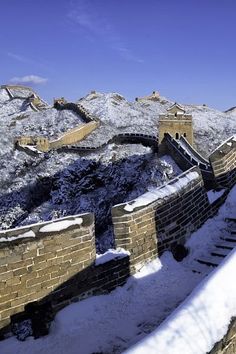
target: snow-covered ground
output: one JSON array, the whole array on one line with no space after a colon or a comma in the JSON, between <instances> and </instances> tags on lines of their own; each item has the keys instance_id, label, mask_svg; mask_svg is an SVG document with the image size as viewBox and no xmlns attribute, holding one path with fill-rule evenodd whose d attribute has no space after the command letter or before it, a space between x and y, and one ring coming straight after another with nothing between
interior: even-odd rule
<instances>
[{"instance_id":1,"label":"snow-covered ground","mask_svg":"<svg viewBox=\"0 0 236 354\"><path fill-rule=\"evenodd\" d=\"M0 166L1 170L0 181L0 194L7 203L1 205L1 215L6 215L2 223L3 228L17 226L24 220L31 222L47 220L61 216L61 207L53 208L49 207L49 213L39 213L37 208L47 209L48 205L39 204L33 214L29 208L22 208L22 199L26 199L25 190L31 190L32 185L43 179L54 179L55 175L66 173L73 166L85 165L81 158L98 162L103 164L116 163L133 155L146 155L149 148L135 145L131 146L127 145L122 146L111 144L105 148L95 152L83 154L62 153L52 152L34 157L23 152L14 150L14 138L21 134L35 134L46 135L50 138L59 135L76 124L81 122L78 116L70 111L57 112L54 108L49 107L41 112L33 112L25 99L30 94L29 90L16 90L23 98L10 100L5 89L0 89ZM99 146L117 134L126 132L135 133L144 133L158 136L158 124L159 114L163 113L174 102L161 97L160 101L145 100L136 102L129 102L119 94L113 93L91 93L78 101L89 111L100 119L101 123L100 127L93 132L83 141L77 145L90 146ZM235 117L231 115L203 106L184 105L186 111L193 115L195 139L197 148L206 155L229 136L236 133ZM145 188L138 189L131 195L127 193L127 200L145 192L150 186L148 181ZM170 165L165 169L162 165L160 173L168 179L174 176L170 173ZM137 185L136 177L140 179L139 175L134 173L130 167L134 180L129 182ZM77 205L73 206L74 212L79 212ZM13 206L11 200L14 194L15 203ZM73 189L78 190L79 186L75 184ZM151 172L154 176L154 168L150 168ZM58 201L62 190L60 189L58 196ZM53 195L55 201L56 190ZM86 202L88 208L90 203ZM86 204L81 200L82 205ZM162 177L159 181L163 181Z\"/></svg>"},{"instance_id":2,"label":"snow-covered ground","mask_svg":"<svg viewBox=\"0 0 236 354\"><path fill-rule=\"evenodd\" d=\"M101 93L92 93L81 99L79 102L92 113L98 116L107 129L106 136L101 136L98 131L94 131L88 139L92 144L92 140L96 140L97 133L102 141L105 141L108 135L114 133L109 133L109 129L117 130L120 132L133 132L151 134L158 134L159 114L163 114L174 102L163 97L162 96L160 101L143 100L138 102L129 102L121 95L114 93L105 94ZM197 150L204 156L207 157L211 151L215 149L219 144L230 136L236 133L236 128L235 115L225 113L203 105L193 105L181 104L185 109L187 114L192 114L193 118L194 138Z\"/></svg>"},{"instance_id":3,"label":"snow-covered ground","mask_svg":"<svg viewBox=\"0 0 236 354\"><path fill-rule=\"evenodd\" d=\"M231 317L236 315L236 289L233 281L232 268L235 264L235 250L233 256L233 262L225 260L225 272L224 267L208 276L190 296L191 291L202 281L204 275L191 272L191 265L195 259L210 247L212 242L227 232L227 226L224 217L235 217L236 209L236 185L230 193L225 203L215 217L209 220L196 232L192 235L187 244L190 250L189 255L180 263L176 262L170 253L166 252L161 258L154 261L143 267L140 272L130 278L124 286L118 288L108 295L96 296L71 305L60 311L52 324L50 334L46 337L35 340L30 336L25 342L19 342L13 337L0 342L0 352L4 354L35 354L39 353L50 354L65 354L120 353L138 342L154 330L152 337L141 343L136 352L144 354L155 352L156 340L156 329L162 321L163 329L158 336L161 345L166 345L159 352L164 354L203 354L207 343L207 350L211 349L215 341L220 339L225 333ZM171 320L175 322L172 329L169 319L163 322L174 310L190 294L183 306L171 315ZM174 351L173 345L177 343L182 329L186 331L180 339L181 351ZM187 343L185 334L189 335ZM169 333L173 333L173 337L169 337ZM227 292L222 285L225 283ZM189 327L185 328L188 323Z\"/></svg>"}]
</instances>

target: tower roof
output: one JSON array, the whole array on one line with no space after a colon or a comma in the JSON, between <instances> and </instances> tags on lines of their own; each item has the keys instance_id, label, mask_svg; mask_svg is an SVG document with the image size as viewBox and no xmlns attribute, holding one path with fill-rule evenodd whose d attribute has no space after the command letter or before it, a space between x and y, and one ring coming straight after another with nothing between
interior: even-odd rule
<instances>
[{"instance_id":1,"label":"tower roof","mask_svg":"<svg viewBox=\"0 0 236 354\"><path fill-rule=\"evenodd\" d=\"M179 104L175 102L172 106L167 109L167 112L172 113L179 113L177 112L185 113L185 109Z\"/></svg>"}]
</instances>

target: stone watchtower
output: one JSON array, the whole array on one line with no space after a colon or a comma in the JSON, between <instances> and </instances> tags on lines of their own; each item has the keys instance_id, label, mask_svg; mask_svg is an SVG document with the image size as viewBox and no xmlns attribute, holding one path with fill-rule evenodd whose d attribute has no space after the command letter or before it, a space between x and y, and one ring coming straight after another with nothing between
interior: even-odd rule
<instances>
[{"instance_id":1,"label":"stone watchtower","mask_svg":"<svg viewBox=\"0 0 236 354\"><path fill-rule=\"evenodd\" d=\"M183 135L189 143L193 146L193 132L192 117L190 114L186 114L184 108L179 105L180 104L175 103L168 109L166 114L161 114L159 117L159 144L163 140L165 132L171 134L175 139L179 139Z\"/></svg>"}]
</instances>

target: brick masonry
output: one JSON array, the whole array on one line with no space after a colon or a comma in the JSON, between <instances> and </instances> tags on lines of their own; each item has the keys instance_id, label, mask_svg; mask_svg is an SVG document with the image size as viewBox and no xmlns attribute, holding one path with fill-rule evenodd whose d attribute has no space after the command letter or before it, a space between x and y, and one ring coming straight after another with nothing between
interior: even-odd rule
<instances>
[{"instance_id":1,"label":"brick masonry","mask_svg":"<svg viewBox=\"0 0 236 354\"><path fill-rule=\"evenodd\" d=\"M205 221L209 215L211 209L200 172L196 166L182 174L177 178L169 182L166 186L160 187L160 190L166 189L178 180L180 181L191 172L197 172L198 177L191 181L181 189L169 194L163 198L159 198L153 202L146 206L137 207L131 212L125 210L126 203L113 207L112 211L115 237L117 247L122 247L131 252L130 261L131 265L134 269L139 263L149 259L155 258L157 254L159 255L167 249L174 247L179 243L184 243L187 237Z\"/></svg>"},{"instance_id":2,"label":"brick masonry","mask_svg":"<svg viewBox=\"0 0 236 354\"><path fill-rule=\"evenodd\" d=\"M232 137L227 140L212 153L209 158L214 174L217 185L230 188L236 183L236 137Z\"/></svg>"},{"instance_id":3,"label":"brick masonry","mask_svg":"<svg viewBox=\"0 0 236 354\"><path fill-rule=\"evenodd\" d=\"M181 144L180 145L178 140L174 139L169 133L166 133L163 140L159 147L159 156L166 155L164 154L169 154L178 165L183 171L187 171L189 169L194 166L199 166L206 188L210 189L215 187L215 181L213 172L210 163L206 160L193 149L189 143L188 148L194 154L190 154ZM198 160L202 161L199 164ZM196 154L197 156L198 159L195 158ZM185 138L179 138L182 140Z\"/></svg>"},{"instance_id":4,"label":"brick masonry","mask_svg":"<svg viewBox=\"0 0 236 354\"><path fill-rule=\"evenodd\" d=\"M224 337L220 341L215 344L213 348L208 354L235 354L236 352L236 317L232 318L231 322L228 328L227 332Z\"/></svg>"},{"instance_id":5,"label":"brick masonry","mask_svg":"<svg viewBox=\"0 0 236 354\"><path fill-rule=\"evenodd\" d=\"M228 193L228 189L218 200L211 204L209 203L206 190L203 181L202 176L198 167L193 167L165 185L159 188L160 191L167 190L177 181L181 181L192 172L197 172L197 177L190 181L180 189L168 194L163 198L158 198L147 205L134 208L132 212L124 210L127 202L113 207L112 212L115 237L116 246L125 248L131 253L130 258L131 272L135 271L137 265L150 259L155 258L157 254L160 255L166 250L175 248L178 244L184 244L186 240L194 230L198 229L208 218L214 215L225 200Z\"/></svg>"},{"instance_id":6,"label":"brick masonry","mask_svg":"<svg viewBox=\"0 0 236 354\"><path fill-rule=\"evenodd\" d=\"M12 316L23 312L26 304L34 301L49 302L56 311L73 301L79 300L94 294L99 294L110 291L119 285L123 285L130 274L129 269L129 257L113 260L97 266L95 264L96 254L94 228L94 218L92 214L83 214L83 215L58 219L53 225L72 221L71 225L62 230L42 232L44 227L51 224L47 222L28 226L0 233L0 329L9 325ZM81 226L72 222L83 219Z\"/></svg>"},{"instance_id":7,"label":"brick masonry","mask_svg":"<svg viewBox=\"0 0 236 354\"><path fill-rule=\"evenodd\" d=\"M217 200L213 204L209 203L202 176L198 167L193 167L165 185L160 187L160 191L173 189L171 193L165 193L165 197L159 197L147 205L139 206L130 211L123 209L127 203L114 206L112 212L116 247L122 247L130 252L130 256L113 260L97 266L95 262L96 256L94 226L94 214L86 214L68 217L53 221L54 225L64 225L69 222L66 227L58 228L45 228L53 222L42 223L0 232L0 330L9 325L12 316L23 312L26 304L34 301L45 302L50 302L56 311L73 301L79 300L92 295L105 293L125 283L130 274L132 274L141 266L166 250L175 248L176 244L183 244L192 232L198 228L210 217L215 214L226 199L229 189ZM224 187L231 187L235 181L235 141L231 139L221 146L212 156L211 161L216 178L222 182L222 176L220 164L222 160ZM182 182L191 172L195 172L195 177L184 183L177 189L172 188L177 181Z\"/></svg>"}]
</instances>

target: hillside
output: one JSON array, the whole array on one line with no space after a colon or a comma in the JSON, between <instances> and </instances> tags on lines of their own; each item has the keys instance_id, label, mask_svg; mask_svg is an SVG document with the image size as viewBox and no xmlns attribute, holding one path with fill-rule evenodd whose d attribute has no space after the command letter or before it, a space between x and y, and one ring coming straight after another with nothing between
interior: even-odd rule
<instances>
[{"instance_id":1,"label":"hillside","mask_svg":"<svg viewBox=\"0 0 236 354\"><path fill-rule=\"evenodd\" d=\"M129 102L123 97L118 94L113 94L91 93L79 101L86 108L99 117L105 126L108 125L119 132L130 131L139 133L156 134L158 137L158 122L159 114L163 114L174 102L160 96L160 101L144 100L136 102ZM193 118L195 145L198 151L206 157L223 141L228 137L236 133L236 125L235 116L217 110L203 105L187 105L181 103L187 113L192 114ZM94 132L88 140L89 141L98 136L101 140L103 135L98 132Z\"/></svg>"},{"instance_id":2,"label":"hillside","mask_svg":"<svg viewBox=\"0 0 236 354\"><path fill-rule=\"evenodd\" d=\"M225 111L226 114L230 114L232 116L236 117L236 107L233 107Z\"/></svg>"},{"instance_id":3,"label":"hillside","mask_svg":"<svg viewBox=\"0 0 236 354\"><path fill-rule=\"evenodd\" d=\"M10 98L5 89L0 88L0 147L1 151L0 162L1 169L0 184L0 222L3 229L82 212L94 211L96 218L96 231L99 236L97 243L98 250L102 252L113 245L113 241L111 228L110 209L112 205L135 198L154 186L159 185L173 177L180 172L171 159L167 158L160 160L151 152L150 148L139 145L126 145L109 144L102 148L91 153L70 153L54 151L36 156L30 156L23 152L14 149L14 138L20 135L45 136L50 139L58 136L67 130L81 124L83 120L80 116L69 110L59 111L52 107L44 104L43 109L35 111L29 103L29 95L36 95L33 91L21 89L16 92L15 98ZM115 93L106 94L94 92L79 100L86 109L100 119L100 126L84 140L76 145L98 147L107 142L115 135L121 133L143 133L158 136L158 116L174 103L162 97L158 100L146 100L130 102L120 95ZM228 137L236 133L235 117L204 106L185 105L185 110L193 115L195 141L197 149L202 153L206 155Z\"/></svg>"}]
</instances>

